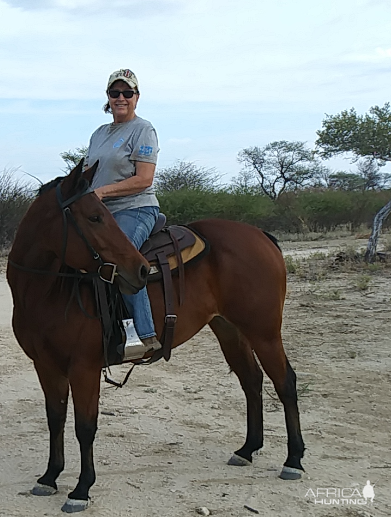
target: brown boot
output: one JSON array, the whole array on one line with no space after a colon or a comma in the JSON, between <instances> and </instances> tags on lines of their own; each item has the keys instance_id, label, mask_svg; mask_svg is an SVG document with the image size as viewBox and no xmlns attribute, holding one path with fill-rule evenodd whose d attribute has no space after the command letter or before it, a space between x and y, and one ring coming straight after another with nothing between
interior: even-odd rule
<instances>
[{"instance_id":1,"label":"brown boot","mask_svg":"<svg viewBox=\"0 0 391 517\"><path fill-rule=\"evenodd\" d=\"M156 336L151 336L153 337L150 337L142 339L141 340L144 345L144 346L148 347L148 351L149 350L153 349L151 350L155 351L162 348L162 347L161 343L157 340Z\"/></svg>"},{"instance_id":2,"label":"brown boot","mask_svg":"<svg viewBox=\"0 0 391 517\"><path fill-rule=\"evenodd\" d=\"M124 351L123 361L140 359L144 357L146 353L151 351L155 351L161 348L161 344L160 343L155 336L147 338L141 340L141 344L132 344L134 345L128 344L126 345Z\"/></svg>"}]
</instances>

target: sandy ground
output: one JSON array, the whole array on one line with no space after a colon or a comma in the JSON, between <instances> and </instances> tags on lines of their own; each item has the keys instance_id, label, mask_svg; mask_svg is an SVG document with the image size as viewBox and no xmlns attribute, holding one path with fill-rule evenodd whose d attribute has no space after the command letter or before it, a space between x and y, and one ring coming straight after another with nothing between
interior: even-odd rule
<instances>
[{"instance_id":1,"label":"sandy ground","mask_svg":"<svg viewBox=\"0 0 391 517\"><path fill-rule=\"evenodd\" d=\"M95 449L97 481L91 490L92 503L85 515L105 517L175 517L196 516L198 507L208 508L210 515L241 517L256 515L247 506L265 516L320 517L347 516L366 517L391 515L390 385L391 373L390 268L372 272L368 282L363 272L344 268L325 269L323 264L312 270L306 265L301 275L289 275L283 334L288 356L298 375L299 401L303 434L307 449L303 463L306 473L300 481L281 481L278 475L286 455L286 434L282 407L268 378L265 383L265 446L251 467L229 467L226 463L232 452L243 444L245 435L245 400L236 377L230 373L211 331L206 329L174 352L170 362L135 369L126 387L118 391L102 382L101 411ZM47 466L48 438L42 393L33 366L17 345L10 326L12 304L3 269L0 274L0 516L64 515L60 509L68 492L75 486L79 470L78 446L74 434L71 406L66 428L66 467L59 479L59 492L51 497L34 497L29 491ZM327 251L330 242L315 243L289 243L283 245L285 254L304 256L311 251ZM352 500L357 502L368 479L374 487L375 499L366 505L343 502L338 490L346 489L344 494L356 494ZM119 365L111 371L121 381L128 368ZM337 241L335 249L343 248L343 242Z\"/></svg>"}]
</instances>

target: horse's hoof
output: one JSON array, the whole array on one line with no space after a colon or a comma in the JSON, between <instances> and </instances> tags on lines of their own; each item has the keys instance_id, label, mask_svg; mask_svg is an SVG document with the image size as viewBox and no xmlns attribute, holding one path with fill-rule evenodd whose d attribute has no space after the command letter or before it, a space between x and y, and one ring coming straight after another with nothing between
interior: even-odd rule
<instances>
[{"instance_id":1,"label":"horse's hoof","mask_svg":"<svg viewBox=\"0 0 391 517\"><path fill-rule=\"evenodd\" d=\"M56 493L57 489L53 487L46 485L38 483L36 483L36 484L31 491L31 494L37 496L50 496Z\"/></svg>"},{"instance_id":2,"label":"horse's hoof","mask_svg":"<svg viewBox=\"0 0 391 517\"><path fill-rule=\"evenodd\" d=\"M303 471L299 469L286 466L283 466L282 470L279 476L281 479L286 480L296 480L301 478L302 476Z\"/></svg>"},{"instance_id":3,"label":"horse's hoof","mask_svg":"<svg viewBox=\"0 0 391 517\"><path fill-rule=\"evenodd\" d=\"M67 498L66 502L64 504L61 509L63 512L70 513L74 513L84 511L88 506L88 500L79 500Z\"/></svg>"},{"instance_id":4,"label":"horse's hoof","mask_svg":"<svg viewBox=\"0 0 391 517\"><path fill-rule=\"evenodd\" d=\"M234 453L231 457L228 462L228 465L235 466L251 466L252 464L250 461Z\"/></svg>"}]
</instances>

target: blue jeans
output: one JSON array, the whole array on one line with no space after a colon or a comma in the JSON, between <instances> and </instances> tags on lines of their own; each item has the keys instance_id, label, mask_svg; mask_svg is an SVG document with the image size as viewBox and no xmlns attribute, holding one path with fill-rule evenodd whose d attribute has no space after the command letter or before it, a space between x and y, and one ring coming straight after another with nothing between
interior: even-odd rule
<instances>
[{"instance_id":1,"label":"blue jeans","mask_svg":"<svg viewBox=\"0 0 391 517\"><path fill-rule=\"evenodd\" d=\"M148 238L158 217L159 212L159 208L155 206L149 206L131 209L125 209L114 213L113 215L118 225L137 249L138 251ZM123 295L125 303L130 313L133 317L135 329L140 339L156 336L149 299L146 286L134 295Z\"/></svg>"}]
</instances>

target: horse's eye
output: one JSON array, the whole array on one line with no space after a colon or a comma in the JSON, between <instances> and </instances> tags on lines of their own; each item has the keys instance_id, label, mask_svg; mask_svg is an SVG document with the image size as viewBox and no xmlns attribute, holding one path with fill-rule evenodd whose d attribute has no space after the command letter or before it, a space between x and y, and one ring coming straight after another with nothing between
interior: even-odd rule
<instances>
[{"instance_id":1,"label":"horse's eye","mask_svg":"<svg viewBox=\"0 0 391 517\"><path fill-rule=\"evenodd\" d=\"M101 216L95 215L88 217L89 221L90 221L94 223L98 223L102 222L102 220Z\"/></svg>"}]
</instances>

